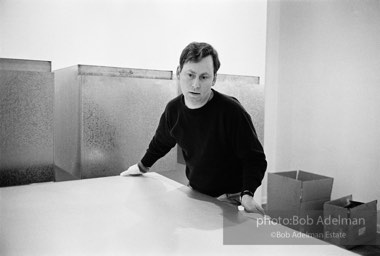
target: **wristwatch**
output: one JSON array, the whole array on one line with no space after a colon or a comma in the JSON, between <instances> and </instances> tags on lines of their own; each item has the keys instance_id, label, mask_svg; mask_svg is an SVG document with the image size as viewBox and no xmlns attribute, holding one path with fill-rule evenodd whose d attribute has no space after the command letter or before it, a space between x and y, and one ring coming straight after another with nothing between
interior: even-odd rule
<instances>
[{"instance_id":1,"label":"wristwatch","mask_svg":"<svg viewBox=\"0 0 380 256\"><path fill-rule=\"evenodd\" d=\"M245 195L248 195L252 197L255 195L249 190L243 190L245 191L241 192L240 196L241 198Z\"/></svg>"}]
</instances>

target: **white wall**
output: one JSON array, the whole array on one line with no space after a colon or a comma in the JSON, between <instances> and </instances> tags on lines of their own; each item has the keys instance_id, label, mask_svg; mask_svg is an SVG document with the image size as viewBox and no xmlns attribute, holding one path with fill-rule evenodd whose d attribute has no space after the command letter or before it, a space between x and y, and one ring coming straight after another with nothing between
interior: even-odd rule
<instances>
[{"instance_id":1,"label":"white wall","mask_svg":"<svg viewBox=\"0 0 380 256\"><path fill-rule=\"evenodd\" d=\"M380 5L378 0L291 1L270 1L268 3L268 25L266 75L266 99L265 146L269 162L269 171L279 171L300 169L334 177L333 198L353 194L354 200L365 201L380 199L380 40Z\"/></svg>"},{"instance_id":2,"label":"white wall","mask_svg":"<svg viewBox=\"0 0 380 256\"><path fill-rule=\"evenodd\" d=\"M150 69L175 70L182 49L191 41L205 41L211 43L219 52L222 64L220 73L259 76L264 79L265 66L266 0L76 0L0 0L0 57L11 58L52 60L53 70L77 64L82 64Z\"/></svg>"}]
</instances>

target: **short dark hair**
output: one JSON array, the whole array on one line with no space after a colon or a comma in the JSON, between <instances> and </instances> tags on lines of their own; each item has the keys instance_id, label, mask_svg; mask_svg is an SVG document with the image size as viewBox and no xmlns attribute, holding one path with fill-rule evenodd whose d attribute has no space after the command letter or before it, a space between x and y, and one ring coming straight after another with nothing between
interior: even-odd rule
<instances>
[{"instance_id":1,"label":"short dark hair","mask_svg":"<svg viewBox=\"0 0 380 256\"><path fill-rule=\"evenodd\" d=\"M184 48L181 54L179 62L179 70L176 71L180 72L182 69L184 64L190 61L193 62L198 62L202 60L204 58L208 56L211 56L213 60L214 74L215 76L221 65L220 63L217 51L209 44L204 42L192 42Z\"/></svg>"}]
</instances>

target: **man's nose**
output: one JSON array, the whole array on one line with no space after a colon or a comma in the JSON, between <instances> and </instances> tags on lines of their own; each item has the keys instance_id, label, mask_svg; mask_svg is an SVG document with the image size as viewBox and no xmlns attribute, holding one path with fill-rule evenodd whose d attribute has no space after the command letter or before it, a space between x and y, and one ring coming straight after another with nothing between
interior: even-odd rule
<instances>
[{"instance_id":1,"label":"man's nose","mask_svg":"<svg viewBox=\"0 0 380 256\"><path fill-rule=\"evenodd\" d=\"M200 88L200 83L199 78L195 78L193 81L192 86L194 88Z\"/></svg>"}]
</instances>

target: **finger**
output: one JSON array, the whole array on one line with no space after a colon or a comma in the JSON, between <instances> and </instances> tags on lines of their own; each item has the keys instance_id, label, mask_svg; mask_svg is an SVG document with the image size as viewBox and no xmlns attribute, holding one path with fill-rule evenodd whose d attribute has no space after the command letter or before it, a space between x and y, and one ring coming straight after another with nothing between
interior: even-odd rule
<instances>
[{"instance_id":1,"label":"finger","mask_svg":"<svg viewBox=\"0 0 380 256\"><path fill-rule=\"evenodd\" d=\"M130 173L129 176L142 176L142 173Z\"/></svg>"},{"instance_id":2,"label":"finger","mask_svg":"<svg viewBox=\"0 0 380 256\"><path fill-rule=\"evenodd\" d=\"M143 173L139 172L128 169L128 170L125 171L121 173L120 172L120 176L141 176L142 174Z\"/></svg>"},{"instance_id":3,"label":"finger","mask_svg":"<svg viewBox=\"0 0 380 256\"><path fill-rule=\"evenodd\" d=\"M124 171L120 173L120 176L127 176L128 175L128 171Z\"/></svg>"}]
</instances>

